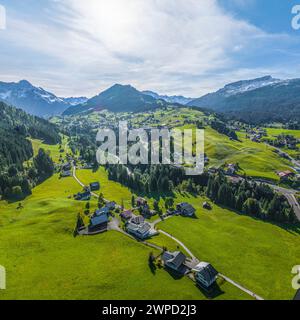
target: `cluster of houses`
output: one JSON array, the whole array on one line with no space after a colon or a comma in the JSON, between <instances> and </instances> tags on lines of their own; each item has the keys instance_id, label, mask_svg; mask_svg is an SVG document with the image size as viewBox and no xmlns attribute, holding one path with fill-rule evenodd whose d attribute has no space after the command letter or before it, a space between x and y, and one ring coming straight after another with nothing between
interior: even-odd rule
<instances>
[{"instance_id":1,"label":"cluster of houses","mask_svg":"<svg viewBox=\"0 0 300 320\"><path fill-rule=\"evenodd\" d=\"M266 136L266 131L264 129L258 128L254 128L256 129L250 129L246 130L246 138L250 139L251 141L259 143L264 136Z\"/></svg>"},{"instance_id":2,"label":"cluster of houses","mask_svg":"<svg viewBox=\"0 0 300 320\"><path fill-rule=\"evenodd\" d=\"M100 183L98 182L92 182L94 183L90 183L90 185L86 187L85 187L83 191L78 193L75 196L74 194L74 199L78 201L89 201L91 198L92 194L91 192L100 190Z\"/></svg>"},{"instance_id":3,"label":"cluster of houses","mask_svg":"<svg viewBox=\"0 0 300 320\"><path fill-rule=\"evenodd\" d=\"M68 177L72 176L72 171L71 173L72 167L72 166L70 162L68 162L66 163L61 165L60 173L60 177L65 178L63 177Z\"/></svg>"},{"instance_id":4,"label":"cluster of houses","mask_svg":"<svg viewBox=\"0 0 300 320\"><path fill-rule=\"evenodd\" d=\"M205 262L201 262L191 269L187 263L187 258L182 252L178 251L172 252L164 251L161 257L164 267L176 272L180 274L186 274L192 272L194 276L195 281L200 287L205 289L209 291L213 286L216 282L219 272L209 263Z\"/></svg>"}]
</instances>

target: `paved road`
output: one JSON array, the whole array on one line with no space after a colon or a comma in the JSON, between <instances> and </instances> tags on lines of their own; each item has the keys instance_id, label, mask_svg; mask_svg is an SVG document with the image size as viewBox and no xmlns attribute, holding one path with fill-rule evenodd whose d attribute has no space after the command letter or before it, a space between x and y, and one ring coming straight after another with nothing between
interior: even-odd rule
<instances>
[{"instance_id":1,"label":"paved road","mask_svg":"<svg viewBox=\"0 0 300 320\"><path fill-rule=\"evenodd\" d=\"M192 259L192 264L198 263L200 262L186 246L179 240L168 233L162 230L157 230L161 233L170 238L176 242L189 254ZM221 274L219 274L219 276L239 289L248 294L254 298L258 300L263 300L263 298L262 298L251 291L245 288L238 284L234 281L227 277ZM113 218L111 222L110 221L108 230L114 230L123 234L132 239L136 241L136 239L132 236L120 228L118 219L114 218ZM137 241L139 242L149 247L151 247L155 249L163 251L163 248L154 244L144 241L140 242L141 241ZM83 187L85 186L78 178L76 175L76 166L73 165L73 176L76 181ZM152 223L154 226L163 220L159 219ZM92 195L98 198L100 197L96 194L92 193ZM109 200L103 199L107 202L109 202Z\"/></svg>"},{"instance_id":2,"label":"paved road","mask_svg":"<svg viewBox=\"0 0 300 320\"><path fill-rule=\"evenodd\" d=\"M296 190L283 188L275 185L269 184L268 184L269 186L279 193L283 194L287 199L291 207L293 208L297 218L300 222L300 206L295 196L295 195L297 192Z\"/></svg>"},{"instance_id":3,"label":"paved road","mask_svg":"<svg viewBox=\"0 0 300 320\"><path fill-rule=\"evenodd\" d=\"M291 161L294 166L299 167L300 167L300 163L299 161L295 159L291 156L279 148L275 147L271 145L267 144L268 145L273 148L275 149L284 155Z\"/></svg>"},{"instance_id":4,"label":"paved road","mask_svg":"<svg viewBox=\"0 0 300 320\"><path fill-rule=\"evenodd\" d=\"M264 299L256 294L240 285L234 281L227 277L222 274L219 274L219 276L236 287L243 291L257 300L264 300Z\"/></svg>"}]
</instances>

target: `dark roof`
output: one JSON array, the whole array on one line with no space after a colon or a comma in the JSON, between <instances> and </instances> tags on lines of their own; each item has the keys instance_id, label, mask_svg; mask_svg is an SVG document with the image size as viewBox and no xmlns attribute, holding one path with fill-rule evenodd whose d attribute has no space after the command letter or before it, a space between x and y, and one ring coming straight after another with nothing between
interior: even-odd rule
<instances>
[{"instance_id":1,"label":"dark roof","mask_svg":"<svg viewBox=\"0 0 300 320\"><path fill-rule=\"evenodd\" d=\"M202 262L195 267L195 271L200 274L201 274L201 276L209 282L213 281L218 274L218 272L212 265L208 263Z\"/></svg>"},{"instance_id":2,"label":"dark roof","mask_svg":"<svg viewBox=\"0 0 300 320\"><path fill-rule=\"evenodd\" d=\"M131 223L137 224L138 225L144 223L145 219L143 216L135 216L137 217L133 217L131 220Z\"/></svg>"},{"instance_id":3,"label":"dark roof","mask_svg":"<svg viewBox=\"0 0 300 320\"><path fill-rule=\"evenodd\" d=\"M131 218L133 214L132 211L129 210L127 211L122 212L120 216L125 219L127 219Z\"/></svg>"},{"instance_id":4,"label":"dark roof","mask_svg":"<svg viewBox=\"0 0 300 320\"><path fill-rule=\"evenodd\" d=\"M105 214L99 216L95 216L91 218L91 222L90 225L92 226L96 226L101 224L106 223L109 221L108 218L109 217Z\"/></svg>"},{"instance_id":5,"label":"dark roof","mask_svg":"<svg viewBox=\"0 0 300 320\"><path fill-rule=\"evenodd\" d=\"M171 252L165 251L162 256L162 258L165 263L170 265L171 264L176 268L178 268L185 262L186 258L186 256L181 252Z\"/></svg>"},{"instance_id":6,"label":"dark roof","mask_svg":"<svg viewBox=\"0 0 300 320\"><path fill-rule=\"evenodd\" d=\"M299 289L296 294L294 298L294 300L299 300L300 302L300 289Z\"/></svg>"}]
</instances>

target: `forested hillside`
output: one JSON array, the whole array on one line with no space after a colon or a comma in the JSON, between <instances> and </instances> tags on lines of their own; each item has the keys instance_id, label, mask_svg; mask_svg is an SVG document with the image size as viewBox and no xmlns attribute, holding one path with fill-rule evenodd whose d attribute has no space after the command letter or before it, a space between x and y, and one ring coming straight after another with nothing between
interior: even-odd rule
<instances>
[{"instance_id":1,"label":"forested hillside","mask_svg":"<svg viewBox=\"0 0 300 320\"><path fill-rule=\"evenodd\" d=\"M48 154L41 150L33 160L31 166L24 168L23 163L33 157L33 148L29 138L33 138L42 140L48 144L55 144L61 141L60 135L56 126L43 119L30 115L19 109L9 106L4 103L0 102L0 198L5 198L20 199L31 193L31 187L52 175L54 170L53 164Z\"/></svg>"},{"instance_id":2,"label":"forested hillside","mask_svg":"<svg viewBox=\"0 0 300 320\"><path fill-rule=\"evenodd\" d=\"M13 164L20 168L25 160L27 160L33 156L33 152L31 144L27 138L29 137L42 140L48 144L55 144L60 142L60 138L56 126L43 119L30 115L20 109L9 106L2 102L0 102L0 136L1 134L0 143L0 168L1 170Z\"/></svg>"}]
</instances>

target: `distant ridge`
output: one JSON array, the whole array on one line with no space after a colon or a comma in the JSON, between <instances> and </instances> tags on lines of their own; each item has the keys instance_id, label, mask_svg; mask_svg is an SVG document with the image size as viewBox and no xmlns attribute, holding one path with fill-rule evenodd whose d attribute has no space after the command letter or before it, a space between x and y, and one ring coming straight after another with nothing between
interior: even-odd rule
<instances>
[{"instance_id":1,"label":"distant ridge","mask_svg":"<svg viewBox=\"0 0 300 320\"><path fill-rule=\"evenodd\" d=\"M68 108L62 115L71 115L86 112L90 112L103 109L107 109L112 112L138 112L156 108L163 106L165 102L161 100L158 100L148 95L146 95L136 89L130 85L115 84L111 87L98 95L88 100L87 102L77 106Z\"/></svg>"},{"instance_id":2,"label":"distant ridge","mask_svg":"<svg viewBox=\"0 0 300 320\"><path fill-rule=\"evenodd\" d=\"M209 108L215 111L224 113L249 122L259 122L278 121L282 122L300 119L300 79L285 80L275 79L270 76L265 77L240 81L228 84L223 88L213 93L208 94L192 101L187 105L205 108Z\"/></svg>"}]
</instances>

